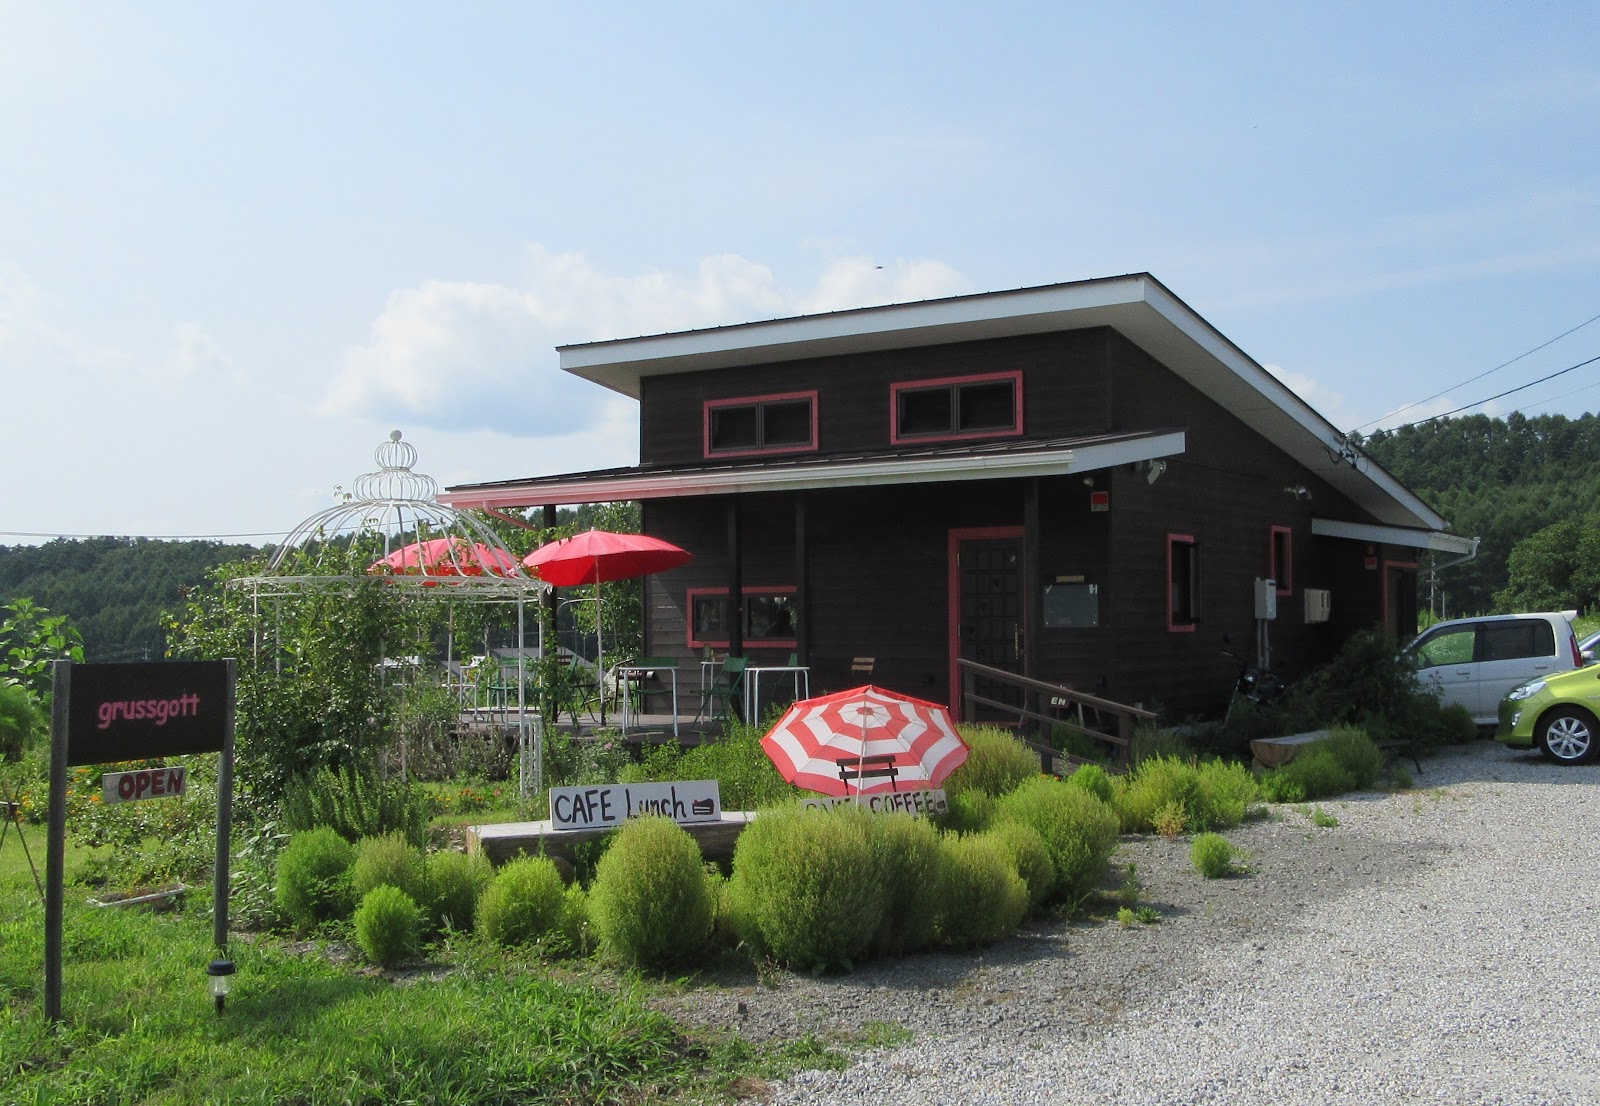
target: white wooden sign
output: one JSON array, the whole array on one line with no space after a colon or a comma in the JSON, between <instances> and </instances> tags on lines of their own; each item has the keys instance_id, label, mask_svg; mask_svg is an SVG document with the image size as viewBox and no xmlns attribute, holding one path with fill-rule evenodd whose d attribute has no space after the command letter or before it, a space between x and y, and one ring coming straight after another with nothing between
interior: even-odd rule
<instances>
[{"instance_id":1,"label":"white wooden sign","mask_svg":"<svg viewBox=\"0 0 1600 1106\"><path fill-rule=\"evenodd\" d=\"M859 796L859 805L878 813L907 813L924 816L948 813L949 807L945 791L941 789L878 792ZM808 809L826 809L839 805L857 805L858 797L853 795L848 797L829 797L807 798L801 804Z\"/></svg>"},{"instance_id":2,"label":"white wooden sign","mask_svg":"<svg viewBox=\"0 0 1600 1106\"><path fill-rule=\"evenodd\" d=\"M105 804L110 804L161 797L180 796L186 792L186 769L181 766L146 769L120 773L107 773L102 776L102 799Z\"/></svg>"},{"instance_id":3,"label":"white wooden sign","mask_svg":"<svg viewBox=\"0 0 1600 1106\"><path fill-rule=\"evenodd\" d=\"M587 787L559 787L550 789L551 822L554 830L590 829L619 825L629 817L660 814L682 824L719 821L721 817L720 790L717 779L658 783L616 784Z\"/></svg>"}]
</instances>

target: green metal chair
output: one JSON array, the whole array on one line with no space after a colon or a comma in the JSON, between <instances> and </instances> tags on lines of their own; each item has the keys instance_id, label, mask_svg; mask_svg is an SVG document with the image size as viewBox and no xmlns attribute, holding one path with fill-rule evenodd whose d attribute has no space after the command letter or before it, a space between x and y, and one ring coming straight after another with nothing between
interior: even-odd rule
<instances>
[{"instance_id":1,"label":"green metal chair","mask_svg":"<svg viewBox=\"0 0 1600 1106\"><path fill-rule=\"evenodd\" d=\"M732 718L742 718L743 700L743 675L748 662L744 657L730 657L725 660L712 681L705 690L701 711L707 718L725 722Z\"/></svg>"}]
</instances>

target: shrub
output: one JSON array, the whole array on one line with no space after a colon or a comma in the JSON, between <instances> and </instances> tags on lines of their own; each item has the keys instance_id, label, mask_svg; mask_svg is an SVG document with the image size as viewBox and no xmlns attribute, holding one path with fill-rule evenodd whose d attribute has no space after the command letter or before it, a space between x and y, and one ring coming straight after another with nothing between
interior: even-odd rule
<instances>
[{"instance_id":1,"label":"shrub","mask_svg":"<svg viewBox=\"0 0 1600 1106\"><path fill-rule=\"evenodd\" d=\"M364 838L356 843L350 877L352 893L356 900L363 900L369 892L380 886L389 885L403 891L416 903L426 899L425 863L423 854L409 845L400 833L392 833L381 836Z\"/></svg>"},{"instance_id":2,"label":"shrub","mask_svg":"<svg viewBox=\"0 0 1600 1106\"><path fill-rule=\"evenodd\" d=\"M579 956L592 952L597 942L589 911L589 896L580 883L575 882L565 887L553 945L558 945L563 952Z\"/></svg>"},{"instance_id":3,"label":"shrub","mask_svg":"<svg viewBox=\"0 0 1600 1106\"><path fill-rule=\"evenodd\" d=\"M1037 909L1049 900L1057 885L1055 866L1043 839L1033 826L1016 821L999 823L986 835L996 842L1006 853L1027 887L1030 908Z\"/></svg>"},{"instance_id":4,"label":"shrub","mask_svg":"<svg viewBox=\"0 0 1600 1106\"><path fill-rule=\"evenodd\" d=\"M413 846L424 847L432 811L431 801L424 790L399 779L384 780L374 771L345 768L338 771L322 770L288 789L283 802L284 821L292 831L328 825L350 842L398 831Z\"/></svg>"},{"instance_id":5,"label":"shrub","mask_svg":"<svg viewBox=\"0 0 1600 1106\"><path fill-rule=\"evenodd\" d=\"M941 840L938 888L938 934L944 943L960 949L990 944L1015 930L1027 912L1029 897L1028 888L1011 863L1009 851L990 834L962 837L948 835Z\"/></svg>"},{"instance_id":6,"label":"shrub","mask_svg":"<svg viewBox=\"0 0 1600 1106\"><path fill-rule=\"evenodd\" d=\"M308 928L319 922L343 916L350 907L348 872L354 857L354 846L329 827L320 827L294 834L278 859L276 894L278 905L299 927Z\"/></svg>"},{"instance_id":7,"label":"shrub","mask_svg":"<svg viewBox=\"0 0 1600 1106\"><path fill-rule=\"evenodd\" d=\"M1207 827L1228 827L1237 825L1243 821L1250 807L1259 797L1259 788L1255 778L1248 767L1242 763L1213 759L1199 765L1199 794L1202 820Z\"/></svg>"},{"instance_id":8,"label":"shrub","mask_svg":"<svg viewBox=\"0 0 1600 1106\"><path fill-rule=\"evenodd\" d=\"M0 679L0 761L19 761L25 749L31 746L36 738L46 732L47 724L43 713L26 686L7 679Z\"/></svg>"},{"instance_id":9,"label":"shrub","mask_svg":"<svg viewBox=\"0 0 1600 1106\"><path fill-rule=\"evenodd\" d=\"M1462 726L1461 714L1442 707L1437 697L1417 683L1414 659L1400 650L1395 640L1382 632L1370 631L1352 635L1331 662L1315 671L1290 689L1288 705L1301 730L1345 724L1363 726L1375 741L1404 740L1416 747L1425 748L1474 735L1475 728Z\"/></svg>"},{"instance_id":10,"label":"shrub","mask_svg":"<svg viewBox=\"0 0 1600 1106\"><path fill-rule=\"evenodd\" d=\"M1090 892L1104 875L1107 863L1118 843L1118 820L1111 808L1084 789L1045 777L1035 777L1000 800L999 821L1019 821L1034 828L1043 840L1056 871L1057 893L1074 902Z\"/></svg>"},{"instance_id":11,"label":"shrub","mask_svg":"<svg viewBox=\"0 0 1600 1106\"><path fill-rule=\"evenodd\" d=\"M476 926L480 934L495 945L510 946L530 944L546 938L556 927L560 918L564 892L564 883L555 865L548 857L519 857L507 863L498 873L479 899Z\"/></svg>"},{"instance_id":12,"label":"shrub","mask_svg":"<svg viewBox=\"0 0 1600 1106\"><path fill-rule=\"evenodd\" d=\"M947 793L949 804L949 812L939 818L939 825L948 831L965 834L981 832L993 823L998 806L996 797L978 789L974 788L951 795Z\"/></svg>"},{"instance_id":13,"label":"shrub","mask_svg":"<svg viewBox=\"0 0 1600 1106\"><path fill-rule=\"evenodd\" d=\"M722 806L729 810L755 810L794 798L799 790L785 781L772 761L761 748L760 741L767 731L764 726L736 723L728 726L721 740L696 746L669 765L666 758L660 760L662 775L653 775L655 779L678 780L718 779Z\"/></svg>"},{"instance_id":14,"label":"shrub","mask_svg":"<svg viewBox=\"0 0 1600 1106\"><path fill-rule=\"evenodd\" d=\"M1095 764L1080 765L1065 781L1070 784L1084 789L1109 805L1113 802L1113 788L1110 778L1102 766Z\"/></svg>"},{"instance_id":15,"label":"shrub","mask_svg":"<svg viewBox=\"0 0 1600 1106\"><path fill-rule=\"evenodd\" d=\"M963 724L957 728L969 748L968 758L944 781L944 788L951 799L963 793L975 790L997 798L1008 793L1023 781L1040 776L1040 762L1037 754L1011 733L992 726L971 726Z\"/></svg>"},{"instance_id":16,"label":"shrub","mask_svg":"<svg viewBox=\"0 0 1600 1106\"><path fill-rule=\"evenodd\" d=\"M766 810L743 831L735 848L732 888L742 936L759 949L788 964L817 971L850 967L869 950L887 909L887 892L874 863L870 824L875 815L849 804L818 812L793 804Z\"/></svg>"},{"instance_id":17,"label":"shrub","mask_svg":"<svg viewBox=\"0 0 1600 1106\"><path fill-rule=\"evenodd\" d=\"M874 867L881 875L885 896L884 920L875 936L873 950L875 954L895 956L927 948L933 943L937 902L927 891L937 881L940 861L939 834L927 819L907 814L877 816L871 824L871 841L874 853Z\"/></svg>"},{"instance_id":18,"label":"shrub","mask_svg":"<svg viewBox=\"0 0 1600 1106\"><path fill-rule=\"evenodd\" d=\"M1364 790L1373 786L1382 771L1383 763L1383 753L1361 727L1344 726L1333 729L1323 746L1328 749L1351 776L1353 790Z\"/></svg>"},{"instance_id":19,"label":"shrub","mask_svg":"<svg viewBox=\"0 0 1600 1106\"><path fill-rule=\"evenodd\" d=\"M436 930L453 929L463 931L472 930L478 899L494 877L492 865L483 854L446 851L430 855L426 863L426 905L430 922Z\"/></svg>"},{"instance_id":20,"label":"shrub","mask_svg":"<svg viewBox=\"0 0 1600 1106\"><path fill-rule=\"evenodd\" d=\"M1292 761L1263 775L1263 786L1277 802L1297 802L1323 798L1353 790L1355 786L1355 777L1344 765L1333 750L1321 743L1302 750Z\"/></svg>"},{"instance_id":21,"label":"shrub","mask_svg":"<svg viewBox=\"0 0 1600 1106\"><path fill-rule=\"evenodd\" d=\"M1169 839L1181 836L1189 826L1188 814L1182 802L1176 800L1167 802L1151 816L1151 827L1158 835Z\"/></svg>"},{"instance_id":22,"label":"shrub","mask_svg":"<svg viewBox=\"0 0 1600 1106\"><path fill-rule=\"evenodd\" d=\"M1234 870L1235 850L1225 838L1215 833L1203 833L1195 838L1191 847L1191 863L1196 870L1206 878L1215 879L1231 874Z\"/></svg>"},{"instance_id":23,"label":"shrub","mask_svg":"<svg viewBox=\"0 0 1600 1106\"><path fill-rule=\"evenodd\" d=\"M699 845L687 831L666 817L652 816L626 821L597 867L596 877L589 893L588 912L602 951L614 959L636 967L661 967L695 954L710 933L713 905L708 892Z\"/></svg>"},{"instance_id":24,"label":"shrub","mask_svg":"<svg viewBox=\"0 0 1600 1106\"><path fill-rule=\"evenodd\" d=\"M382 967L389 967L417 954L423 917L423 912L409 894L394 885L382 884L365 893L355 913L354 921L357 944L371 961Z\"/></svg>"},{"instance_id":25,"label":"shrub","mask_svg":"<svg viewBox=\"0 0 1600 1106\"><path fill-rule=\"evenodd\" d=\"M1173 729L1148 721L1135 724L1130 740L1129 761L1134 765L1153 757L1170 757L1186 760L1191 759L1194 753L1187 740Z\"/></svg>"},{"instance_id":26,"label":"shrub","mask_svg":"<svg viewBox=\"0 0 1600 1106\"><path fill-rule=\"evenodd\" d=\"M1158 832L1171 836L1190 830L1206 830L1237 825L1247 813L1249 805L1259 797L1259 787L1244 765L1213 759L1202 765L1170 757L1153 757L1139 763L1130 773L1115 782L1115 804L1123 830L1131 832Z\"/></svg>"}]
</instances>

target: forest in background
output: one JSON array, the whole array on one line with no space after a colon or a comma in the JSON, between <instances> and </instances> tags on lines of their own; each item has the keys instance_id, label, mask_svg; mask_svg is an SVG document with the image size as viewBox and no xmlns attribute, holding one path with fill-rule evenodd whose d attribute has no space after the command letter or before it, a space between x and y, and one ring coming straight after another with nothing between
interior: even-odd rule
<instances>
[{"instance_id":1,"label":"forest in background","mask_svg":"<svg viewBox=\"0 0 1600 1106\"><path fill-rule=\"evenodd\" d=\"M1483 539L1476 560L1441 570L1437 579L1448 617L1507 609L1592 608L1600 601L1600 417L1526 416L1514 413L1504 420L1480 415L1428 422L1373 434L1357 442L1366 453L1446 517L1452 532ZM264 556L270 548L207 542L99 536L87 539L59 539L37 546L0 546L0 606L25 597L54 615L65 615L82 636L87 661L160 659L166 651L160 616L181 609L186 591L204 583L216 565ZM637 513L619 516L599 505L560 512L560 527L636 528ZM1430 609L1430 586L1426 559L1420 573L1419 610Z\"/></svg>"}]
</instances>

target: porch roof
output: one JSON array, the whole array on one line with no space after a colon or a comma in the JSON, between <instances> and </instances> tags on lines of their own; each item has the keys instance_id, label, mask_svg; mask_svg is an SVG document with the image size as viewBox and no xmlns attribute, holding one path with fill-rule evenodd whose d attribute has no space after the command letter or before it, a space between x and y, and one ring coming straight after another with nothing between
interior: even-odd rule
<instances>
[{"instance_id":1,"label":"porch roof","mask_svg":"<svg viewBox=\"0 0 1600 1106\"><path fill-rule=\"evenodd\" d=\"M1050 476L1093 471L1181 454L1186 446L1182 430L1153 431L1033 441L897 449L843 454L764 458L762 464L710 463L627 467L456 487L439 498L458 508L502 508L650 499L678 496L791 491L844 487Z\"/></svg>"}]
</instances>

